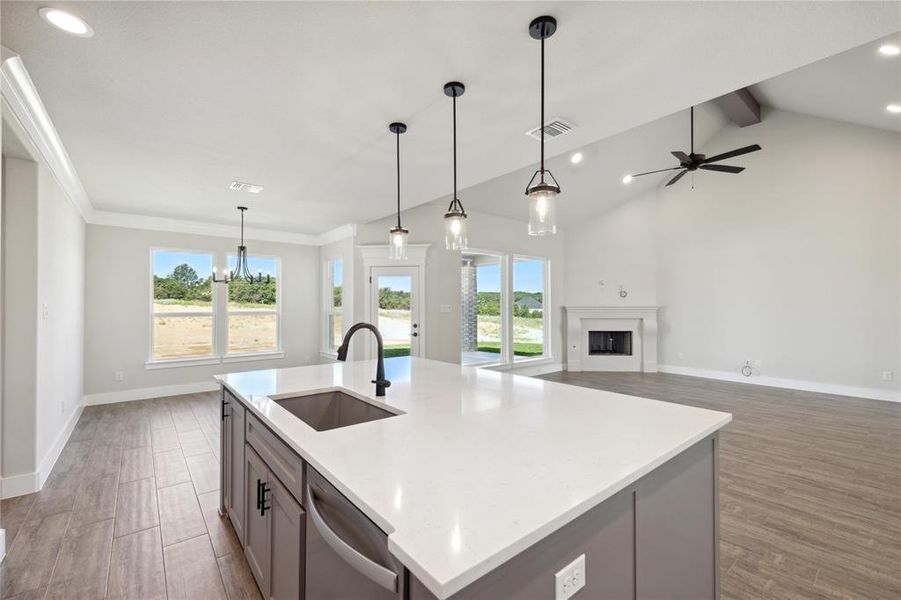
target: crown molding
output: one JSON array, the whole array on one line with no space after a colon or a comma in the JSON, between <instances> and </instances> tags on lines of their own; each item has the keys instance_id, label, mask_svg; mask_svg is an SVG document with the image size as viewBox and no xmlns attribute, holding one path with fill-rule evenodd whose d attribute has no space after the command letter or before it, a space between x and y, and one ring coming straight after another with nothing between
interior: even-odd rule
<instances>
[{"instance_id":1,"label":"crown molding","mask_svg":"<svg viewBox=\"0 0 901 600\"><path fill-rule=\"evenodd\" d=\"M170 232L226 237L235 237L238 226L101 210L94 207L60 138L20 57L8 48L0 46L0 95L5 111L15 120L10 124L25 137L24 141L34 156L48 167L69 199L79 212L86 223L91 224ZM304 234L285 231L256 228L246 228L244 238L260 241L319 246L356 236L356 225L349 224L318 234Z\"/></svg>"},{"instance_id":2,"label":"crown molding","mask_svg":"<svg viewBox=\"0 0 901 600\"><path fill-rule=\"evenodd\" d=\"M0 92L4 105L28 138L37 155L49 168L72 203L85 219L93 209L92 205L62 142L20 57L3 46L0 50Z\"/></svg>"}]
</instances>

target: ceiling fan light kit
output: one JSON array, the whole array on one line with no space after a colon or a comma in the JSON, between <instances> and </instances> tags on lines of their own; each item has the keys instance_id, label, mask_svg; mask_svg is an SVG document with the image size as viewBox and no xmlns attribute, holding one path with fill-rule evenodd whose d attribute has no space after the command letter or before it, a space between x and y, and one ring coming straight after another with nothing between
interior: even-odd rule
<instances>
[{"instance_id":1,"label":"ceiling fan light kit","mask_svg":"<svg viewBox=\"0 0 901 600\"><path fill-rule=\"evenodd\" d=\"M447 250L461 250L466 248L468 242L467 238L466 223L467 215L462 204L457 195L457 154L456 131L456 99L465 93L465 87L462 83L454 81L444 84L444 94L452 98L453 112L453 198L444 217L445 223L445 244Z\"/></svg>"},{"instance_id":2,"label":"ceiling fan light kit","mask_svg":"<svg viewBox=\"0 0 901 600\"><path fill-rule=\"evenodd\" d=\"M397 184L397 225L389 230L389 259L400 260L405 260L407 256L409 230L402 226L401 221L400 160L400 152L399 143L400 135L407 131L407 125L401 122L394 122L389 125L389 131L396 135L396 162Z\"/></svg>"},{"instance_id":3,"label":"ceiling fan light kit","mask_svg":"<svg viewBox=\"0 0 901 600\"><path fill-rule=\"evenodd\" d=\"M541 58L540 127L540 139L541 153L539 170L534 173L527 186L525 193L529 198L529 224L528 231L529 235L538 236L554 235L556 231L555 204L556 197L560 192L559 184L550 171L545 168L544 134L543 129L545 121L545 40L553 35L557 28L557 20L550 16L539 16L529 24L529 34L534 39L540 40L541 46Z\"/></svg>"},{"instance_id":4,"label":"ceiling fan light kit","mask_svg":"<svg viewBox=\"0 0 901 600\"><path fill-rule=\"evenodd\" d=\"M214 268L212 276L212 282L219 283L229 284L235 281L242 280L249 284L269 283L271 279L270 275L266 274L265 280L261 272L256 277L250 271L248 254L244 241L244 214L248 209L242 205L237 207L241 214L241 238L239 246L237 247L236 264L235 269L230 272L225 268L222 278L217 278L216 273Z\"/></svg>"},{"instance_id":5,"label":"ceiling fan light kit","mask_svg":"<svg viewBox=\"0 0 901 600\"><path fill-rule=\"evenodd\" d=\"M713 171L734 174L742 172L745 168L736 166L711 164L723 160L762 150L761 146L754 144L716 155L708 158L703 154L695 154L694 149L694 107L690 107L690 125L691 137L689 155L681 151L672 151L671 154L678 159L681 166L655 170L626 176L622 179L624 184L628 184L636 177L670 171L680 171L667 182L665 186L671 186L680 180L686 173L701 170Z\"/></svg>"}]
</instances>

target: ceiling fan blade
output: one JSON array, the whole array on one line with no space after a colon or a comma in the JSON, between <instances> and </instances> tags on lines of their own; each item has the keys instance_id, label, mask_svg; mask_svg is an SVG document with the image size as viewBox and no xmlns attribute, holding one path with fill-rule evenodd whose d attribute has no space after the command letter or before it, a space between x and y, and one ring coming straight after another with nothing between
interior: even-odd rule
<instances>
[{"instance_id":1,"label":"ceiling fan blade","mask_svg":"<svg viewBox=\"0 0 901 600\"><path fill-rule=\"evenodd\" d=\"M683 167L672 167L670 168L662 169L631 175L632 178L636 177L668 171L681 169Z\"/></svg>"},{"instance_id":2,"label":"ceiling fan blade","mask_svg":"<svg viewBox=\"0 0 901 600\"><path fill-rule=\"evenodd\" d=\"M705 170L716 171L736 174L741 172L746 169L744 167L740 167L724 165L709 165L705 164L700 166L699 168Z\"/></svg>"},{"instance_id":3,"label":"ceiling fan blade","mask_svg":"<svg viewBox=\"0 0 901 600\"><path fill-rule=\"evenodd\" d=\"M686 163L691 161L690 157L682 151L672 151L671 154L677 158L681 163Z\"/></svg>"},{"instance_id":4,"label":"ceiling fan blade","mask_svg":"<svg viewBox=\"0 0 901 600\"><path fill-rule=\"evenodd\" d=\"M730 158L761 150L761 146L755 144L717 155L705 159L701 162L706 163L715 162L729 158Z\"/></svg>"},{"instance_id":5,"label":"ceiling fan blade","mask_svg":"<svg viewBox=\"0 0 901 600\"><path fill-rule=\"evenodd\" d=\"M669 181L666 185L667 186L673 185L687 173L687 170L683 170L679 173Z\"/></svg>"}]
</instances>

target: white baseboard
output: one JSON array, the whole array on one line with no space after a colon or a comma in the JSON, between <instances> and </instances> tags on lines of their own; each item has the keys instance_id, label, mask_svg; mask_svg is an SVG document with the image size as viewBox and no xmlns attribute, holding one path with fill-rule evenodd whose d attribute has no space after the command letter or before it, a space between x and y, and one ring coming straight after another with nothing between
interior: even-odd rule
<instances>
[{"instance_id":1,"label":"white baseboard","mask_svg":"<svg viewBox=\"0 0 901 600\"><path fill-rule=\"evenodd\" d=\"M748 384L782 388L836 395L895 402L901 402L901 392L895 390L859 387L794 379L765 376L754 376L746 377L736 372L724 371L669 365L658 365L659 372Z\"/></svg>"},{"instance_id":2,"label":"white baseboard","mask_svg":"<svg viewBox=\"0 0 901 600\"><path fill-rule=\"evenodd\" d=\"M6 538L6 533L5 529L0 529L0 563L5 557L6 541L5 536Z\"/></svg>"},{"instance_id":3,"label":"white baseboard","mask_svg":"<svg viewBox=\"0 0 901 600\"><path fill-rule=\"evenodd\" d=\"M39 466L38 475L38 489L42 488L60 455L68 441L83 411L83 406L79 405L73 412L63 429L57 436L53 444L44 457Z\"/></svg>"},{"instance_id":4,"label":"white baseboard","mask_svg":"<svg viewBox=\"0 0 901 600\"><path fill-rule=\"evenodd\" d=\"M39 482L40 477L37 472L26 473L2 478L0 481L0 498L5 499L36 492L40 489Z\"/></svg>"},{"instance_id":5,"label":"white baseboard","mask_svg":"<svg viewBox=\"0 0 901 600\"><path fill-rule=\"evenodd\" d=\"M78 405L64 427L57 436L53 444L41 461L37 471L4 478L0 481L0 498L10 498L40 491L50 474L63 449L67 443L83 411L83 406Z\"/></svg>"},{"instance_id":6,"label":"white baseboard","mask_svg":"<svg viewBox=\"0 0 901 600\"><path fill-rule=\"evenodd\" d=\"M214 380L200 382L151 387L90 394L84 395L82 403L85 406L98 405L155 398L186 394L215 391L220 388Z\"/></svg>"}]
</instances>

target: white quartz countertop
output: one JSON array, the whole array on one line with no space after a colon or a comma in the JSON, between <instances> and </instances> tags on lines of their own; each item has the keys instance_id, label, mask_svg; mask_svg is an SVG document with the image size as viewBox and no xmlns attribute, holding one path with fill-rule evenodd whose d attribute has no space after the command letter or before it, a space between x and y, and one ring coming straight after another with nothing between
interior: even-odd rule
<instances>
[{"instance_id":1,"label":"white quartz countertop","mask_svg":"<svg viewBox=\"0 0 901 600\"><path fill-rule=\"evenodd\" d=\"M229 374L217 377L260 418L388 534L389 550L440 599L449 597L729 422L730 414L423 359L398 358L385 360L387 378L393 382L384 398L374 398L375 360ZM271 400L332 389L343 389L401 415L319 433Z\"/></svg>"}]
</instances>

